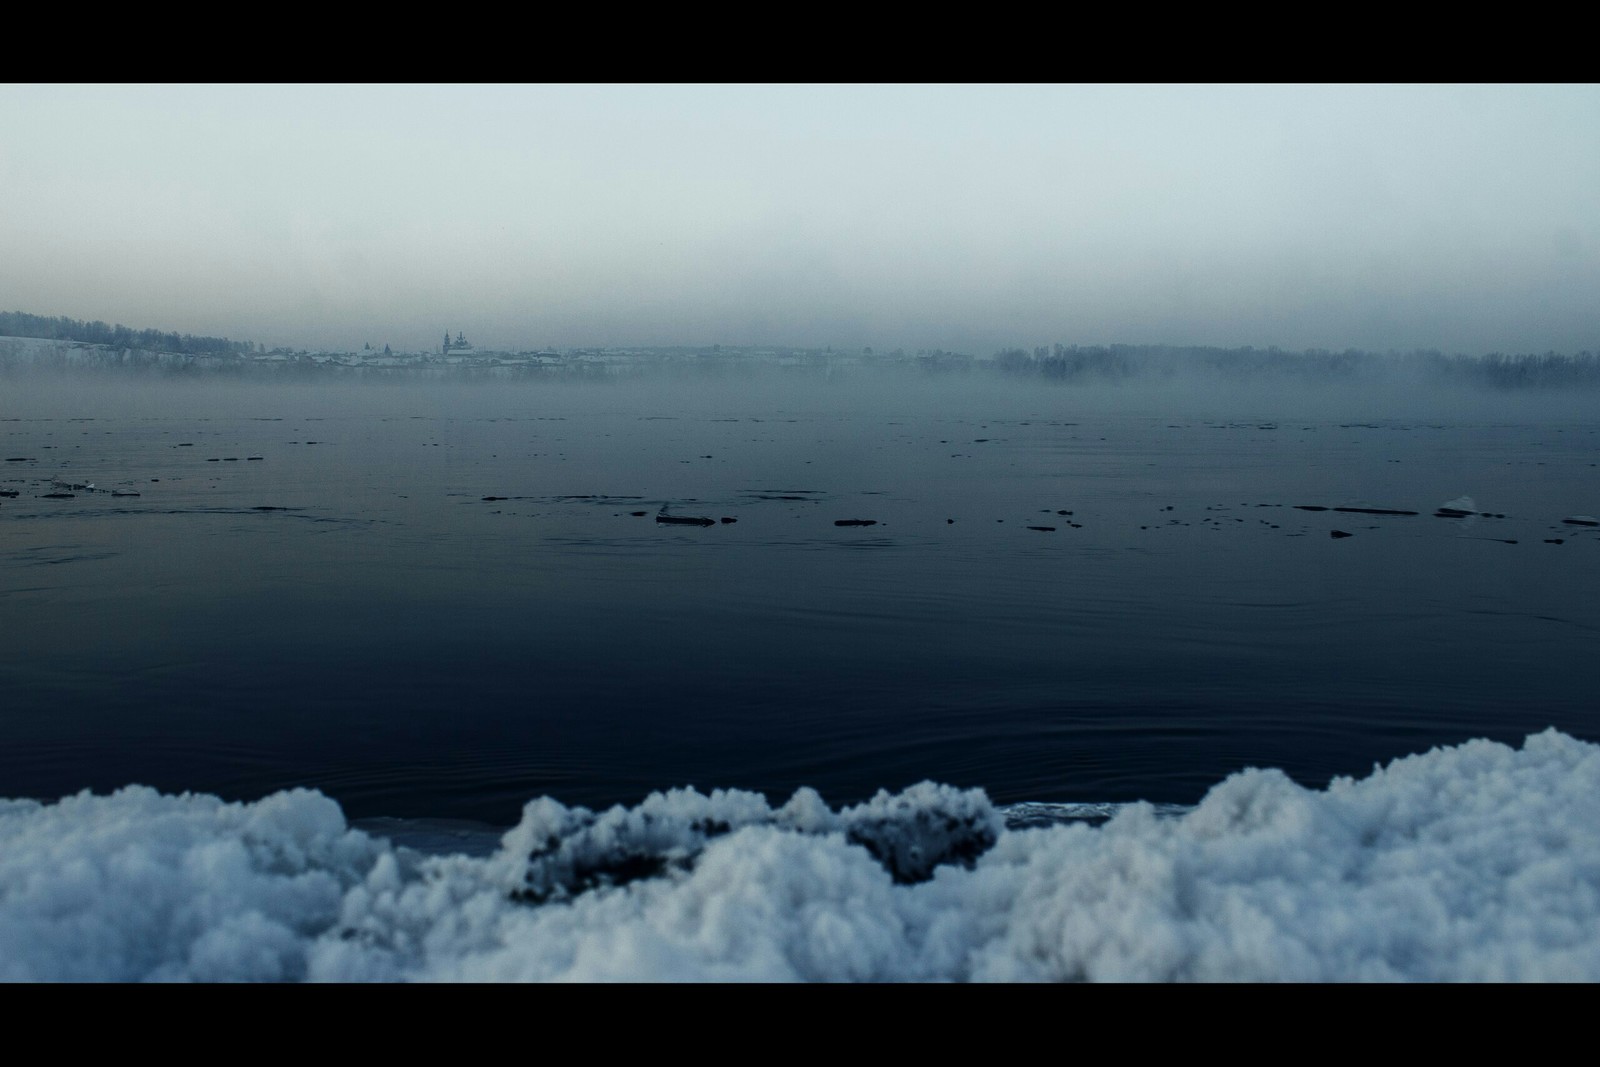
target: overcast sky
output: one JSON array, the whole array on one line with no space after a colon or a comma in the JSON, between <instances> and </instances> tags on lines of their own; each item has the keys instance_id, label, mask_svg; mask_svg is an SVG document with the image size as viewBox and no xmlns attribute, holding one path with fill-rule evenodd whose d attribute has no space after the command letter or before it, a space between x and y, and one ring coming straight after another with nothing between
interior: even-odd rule
<instances>
[{"instance_id":1,"label":"overcast sky","mask_svg":"<svg viewBox=\"0 0 1600 1067\"><path fill-rule=\"evenodd\" d=\"M0 308L308 347L434 346L447 328L489 347L726 343L959 349L986 356L999 346L1114 342L1511 352L1600 349L1600 86L134 86L0 86Z\"/></svg>"}]
</instances>

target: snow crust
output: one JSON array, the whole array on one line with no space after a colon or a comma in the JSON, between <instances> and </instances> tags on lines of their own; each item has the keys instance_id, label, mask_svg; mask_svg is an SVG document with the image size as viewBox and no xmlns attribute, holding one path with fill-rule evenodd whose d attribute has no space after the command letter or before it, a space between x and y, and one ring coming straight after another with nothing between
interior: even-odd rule
<instances>
[{"instance_id":1,"label":"snow crust","mask_svg":"<svg viewBox=\"0 0 1600 1067\"><path fill-rule=\"evenodd\" d=\"M1600 747L1550 730L1516 748L1482 740L1399 760L1363 778L1308 791L1277 770L1247 770L1218 783L1195 809L1163 817L1152 805L1127 805L1105 822L1009 831L984 794L927 783L836 812L808 789L776 808L756 793L675 790L599 814L537 798L491 857L425 856L349 827L335 801L302 789L243 804L131 786L107 797L83 793L54 803L0 800L0 978L11 980L936 980L1047 981L1600 980Z\"/></svg>"}]
</instances>

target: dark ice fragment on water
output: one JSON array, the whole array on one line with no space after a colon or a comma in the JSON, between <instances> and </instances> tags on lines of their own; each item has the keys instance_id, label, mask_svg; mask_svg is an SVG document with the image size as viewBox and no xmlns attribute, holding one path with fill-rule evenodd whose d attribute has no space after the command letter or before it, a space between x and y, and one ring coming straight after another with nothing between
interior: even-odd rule
<instances>
[{"instance_id":1,"label":"dark ice fragment on water","mask_svg":"<svg viewBox=\"0 0 1600 1067\"><path fill-rule=\"evenodd\" d=\"M732 524L737 522L737 518L724 516L720 520L722 524Z\"/></svg>"},{"instance_id":2,"label":"dark ice fragment on water","mask_svg":"<svg viewBox=\"0 0 1600 1067\"><path fill-rule=\"evenodd\" d=\"M1331 510L1338 512L1363 514L1408 516L1420 514L1416 511L1397 509L1350 507L1336 507Z\"/></svg>"},{"instance_id":3,"label":"dark ice fragment on water","mask_svg":"<svg viewBox=\"0 0 1600 1067\"><path fill-rule=\"evenodd\" d=\"M836 527L862 527L876 525L878 520L864 519L842 519L833 521Z\"/></svg>"},{"instance_id":4,"label":"dark ice fragment on water","mask_svg":"<svg viewBox=\"0 0 1600 1067\"><path fill-rule=\"evenodd\" d=\"M1340 530L1334 530L1330 531L1330 538L1336 539L1352 537L1354 534Z\"/></svg>"},{"instance_id":5,"label":"dark ice fragment on water","mask_svg":"<svg viewBox=\"0 0 1600 1067\"><path fill-rule=\"evenodd\" d=\"M1593 519L1586 516L1578 516L1566 518L1561 520L1564 524L1577 526L1600 527L1600 520Z\"/></svg>"},{"instance_id":6,"label":"dark ice fragment on water","mask_svg":"<svg viewBox=\"0 0 1600 1067\"><path fill-rule=\"evenodd\" d=\"M1027 529L1043 532L1056 532L1057 527L1051 526L1028 526Z\"/></svg>"},{"instance_id":7,"label":"dark ice fragment on water","mask_svg":"<svg viewBox=\"0 0 1600 1067\"><path fill-rule=\"evenodd\" d=\"M671 515L658 514L654 520L659 524L709 526L717 524L715 519L705 517L675 516Z\"/></svg>"}]
</instances>

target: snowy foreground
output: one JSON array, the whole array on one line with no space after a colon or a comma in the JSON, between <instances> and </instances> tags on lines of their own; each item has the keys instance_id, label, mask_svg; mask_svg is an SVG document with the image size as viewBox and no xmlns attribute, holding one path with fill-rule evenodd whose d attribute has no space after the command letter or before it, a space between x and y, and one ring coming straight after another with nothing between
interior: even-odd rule
<instances>
[{"instance_id":1,"label":"snowy foreground","mask_svg":"<svg viewBox=\"0 0 1600 1067\"><path fill-rule=\"evenodd\" d=\"M1548 730L1515 749L1483 740L1400 760L1362 780L1337 780L1324 793L1299 787L1278 771L1246 771L1221 782L1196 809L1172 819L1135 804L1107 823L1008 832L985 796L927 784L834 813L806 789L777 809L756 794L675 792L600 814L535 800L493 857L427 857L348 828L338 805L318 793L293 790L247 805L132 786L108 797L81 794L52 804L0 800L0 978L16 980L664 980L1600 980L1600 747Z\"/></svg>"}]
</instances>

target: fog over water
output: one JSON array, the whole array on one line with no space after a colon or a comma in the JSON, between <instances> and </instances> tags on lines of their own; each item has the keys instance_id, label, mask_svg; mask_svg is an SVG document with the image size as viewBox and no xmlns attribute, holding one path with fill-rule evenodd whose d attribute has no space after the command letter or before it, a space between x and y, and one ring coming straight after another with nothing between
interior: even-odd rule
<instances>
[{"instance_id":1,"label":"fog over water","mask_svg":"<svg viewBox=\"0 0 1600 1067\"><path fill-rule=\"evenodd\" d=\"M1593 592L1600 587L1600 216L1600 91L1591 86L413 86L50 87L0 87L0 314L49 334L0 340L0 980L1600 980L1600 707Z\"/></svg>"}]
</instances>

